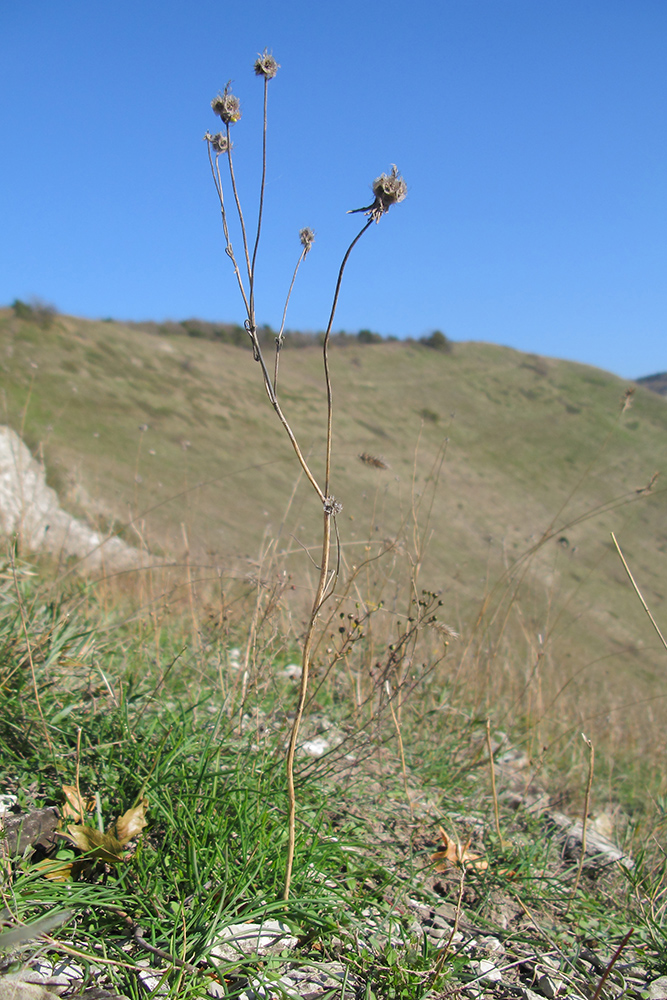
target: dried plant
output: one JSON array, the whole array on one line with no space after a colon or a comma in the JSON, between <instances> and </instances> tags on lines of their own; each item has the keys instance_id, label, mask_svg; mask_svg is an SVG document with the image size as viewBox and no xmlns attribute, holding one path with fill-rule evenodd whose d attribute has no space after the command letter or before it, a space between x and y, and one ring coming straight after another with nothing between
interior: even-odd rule
<instances>
[{"instance_id":1,"label":"dried plant","mask_svg":"<svg viewBox=\"0 0 667 1000\"><path fill-rule=\"evenodd\" d=\"M366 221L345 252L339 270L328 322L323 340L323 363L327 400L325 459L323 482L318 481L309 466L279 400L278 380L280 355L287 310L299 268L312 248L315 236L311 228L302 228L299 234L301 249L287 294L280 330L275 339L275 355L271 373L264 356L258 335L255 311L255 268L262 227L266 181L268 84L276 76L279 66L272 54L265 50L254 62L254 73L264 81L262 168L255 236L251 244L239 196L234 169L231 127L241 120L240 100L230 90L230 83L211 103L212 110L224 124L224 132L205 134L211 171L220 206L226 253L232 264L246 313L244 326L252 345L254 360L259 364L267 396L292 444L297 460L322 506L322 537L319 576L302 650L302 672L296 713L291 731L286 760L289 807L288 853L284 891L285 901L289 896L294 857L296 805L294 783L294 761L300 725L307 697L309 671L320 609L333 592L336 580L336 569L332 567L332 529L342 506L331 492L331 468L333 409L333 397L328 355L329 343L344 272L352 250L371 225L378 222L391 206L404 200L408 188L394 164L389 174L381 174L372 184L374 199L369 206L351 211L365 213ZM230 239L230 221L220 162L221 156L226 165L226 172L242 237L243 259L240 265Z\"/></svg>"},{"instance_id":2,"label":"dried plant","mask_svg":"<svg viewBox=\"0 0 667 1000\"><path fill-rule=\"evenodd\" d=\"M389 466L382 458L364 452L359 455L359 460L363 463L372 467L384 470L388 470Z\"/></svg>"}]
</instances>

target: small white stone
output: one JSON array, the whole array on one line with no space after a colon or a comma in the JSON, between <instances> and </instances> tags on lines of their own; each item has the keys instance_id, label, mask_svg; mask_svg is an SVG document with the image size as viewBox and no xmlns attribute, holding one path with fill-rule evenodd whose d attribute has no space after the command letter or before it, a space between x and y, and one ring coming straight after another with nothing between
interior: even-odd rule
<instances>
[{"instance_id":1,"label":"small white stone","mask_svg":"<svg viewBox=\"0 0 667 1000\"><path fill-rule=\"evenodd\" d=\"M557 996L560 989L560 985L547 975L543 975L538 978L537 983L538 988L541 994L549 1000L553 1000Z\"/></svg>"},{"instance_id":2,"label":"small white stone","mask_svg":"<svg viewBox=\"0 0 667 1000\"><path fill-rule=\"evenodd\" d=\"M314 739L306 741L301 745L302 752L311 757L318 757L323 755L330 747L329 741L322 737L315 737Z\"/></svg>"},{"instance_id":3,"label":"small white stone","mask_svg":"<svg viewBox=\"0 0 667 1000\"><path fill-rule=\"evenodd\" d=\"M16 796L8 793L0 794L0 816L2 816L9 812L13 806L17 804L18 800Z\"/></svg>"},{"instance_id":4,"label":"small white stone","mask_svg":"<svg viewBox=\"0 0 667 1000\"><path fill-rule=\"evenodd\" d=\"M647 998L647 1000L667 1000L667 977L663 976L656 979L647 985L644 994Z\"/></svg>"},{"instance_id":5,"label":"small white stone","mask_svg":"<svg viewBox=\"0 0 667 1000\"><path fill-rule=\"evenodd\" d=\"M521 990L524 1000L541 1000L541 997L537 993L530 989L526 987L521 987Z\"/></svg>"},{"instance_id":6,"label":"small white stone","mask_svg":"<svg viewBox=\"0 0 667 1000\"><path fill-rule=\"evenodd\" d=\"M256 954L263 955L293 948L297 945L297 939L286 924L275 920L266 920L262 924L252 923L239 923L222 929L215 945L211 950L211 956L227 961L233 961L241 955Z\"/></svg>"},{"instance_id":7,"label":"small white stone","mask_svg":"<svg viewBox=\"0 0 667 1000\"><path fill-rule=\"evenodd\" d=\"M498 982L502 981L502 975L495 964L491 961L487 959L481 959L481 960L472 964L478 971L479 976L483 981L492 982Z\"/></svg>"},{"instance_id":8,"label":"small white stone","mask_svg":"<svg viewBox=\"0 0 667 1000\"><path fill-rule=\"evenodd\" d=\"M485 936L479 938L479 945L489 954L504 953L504 948L501 942L498 938L491 936Z\"/></svg>"}]
</instances>

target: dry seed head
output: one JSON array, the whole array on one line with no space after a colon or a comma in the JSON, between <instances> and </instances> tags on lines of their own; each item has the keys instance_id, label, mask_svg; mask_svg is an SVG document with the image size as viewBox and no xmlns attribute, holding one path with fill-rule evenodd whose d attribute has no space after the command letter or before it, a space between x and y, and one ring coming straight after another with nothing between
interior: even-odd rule
<instances>
[{"instance_id":1,"label":"dry seed head","mask_svg":"<svg viewBox=\"0 0 667 1000\"><path fill-rule=\"evenodd\" d=\"M436 622L431 623L431 625L434 629L446 637L456 640L460 639L460 633L458 632L452 627L445 623Z\"/></svg>"},{"instance_id":2,"label":"dry seed head","mask_svg":"<svg viewBox=\"0 0 667 1000\"><path fill-rule=\"evenodd\" d=\"M389 468L388 464L381 458L364 452L358 456L361 462L372 467L385 470Z\"/></svg>"},{"instance_id":3,"label":"dry seed head","mask_svg":"<svg viewBox=\"0 0 667 1000\"><path fill-rule=\"evenodd\" d=\"M396 165L392 165L391 174L381 174L373 183L372 188L375 199L372 204L355 210L350 210L349 214L364 212L369 218L377 223L393 204L398 203L404 199L407 193L407 186L404 180L398 172Z\"/></svg>"},{"instance_id":4,"label":"dry seed head","mask_svg":"<svg viewBox=\"0 0 667 1000\"><path fill-rule=\"evenodd\" d=\"M265 49L263 54L259 55L254 64L254 70L256 75L261 76L268 80L274 78L280 66L272 55Z\"/></svg>"},{"instance_id":5,"label":"dry seed head","mask_svg":"<svg viewBox=\"0 0 667 1000\"><path fill-rule=\"evenodd\" d=\"M207 131L204 136L204 140L208 141L216 154L220 154L225 153L232 148L232 144L228 139L226 135L220 132L212 135Z\"/></svg>"},{"instance_id":6,"label":"dry seed head","mask_svg":"<svg viewBox=\"0 0 667 1000\"><path fill-rule=\"evenodd\" d=\"M386 213L391 205L401 202L405 197L407 193L407 186L404 180L398 172L396 165L392 165L392 172L388 175L383 173L373 182L372 189L376 199L376 211L380 210L380 214Z\"/></svg>"},{"instance_id":7,"label":"dry seed head","mask_svg":"<svg viewBox=\"0 0 667 1000\"><path fill-rule=\"evenodd\" d=\"M301 228L299 235L300 241L304 249L304 257L309 252L313 245L315 239L315 235L313 230L307 227L302 229Z\"/></svg>"},{"instance_id":8,"label":"dry seed head","mask_svg":"<svg viewBox=\"0 0 667 1000\"><path fill-rule=\"evenodd\" d=\"M624 413L629 410L632 406L633 402L633 398L635 391L635 387L630 387L625 390L624 395L621 400L621 413Z\"/></svg>"},{"instance_id":9,"label":"dry seed head","mask_svg":"<svg viewBox=\"0 0 667 1000\"><path fill-rule=\"evenodd\" d=\"M342 503L332 496L327 496L324 500L324 510L326 514L335 516L342 511L343 507Z\"/></svg>"},{"instance_id":10,"label":"dry seed head","mask_svg":"<svg viewBox=\"0 0 667 1000\"><path fill-rule=\"evenodd\" d=\"M226 125L232 124L238 122L241 117L240 100L229 91L230 83L225 86L223 94L219 93L215 99L211 102L211 106L214 113L219 116Z\"/></svg>"}]
</instances>

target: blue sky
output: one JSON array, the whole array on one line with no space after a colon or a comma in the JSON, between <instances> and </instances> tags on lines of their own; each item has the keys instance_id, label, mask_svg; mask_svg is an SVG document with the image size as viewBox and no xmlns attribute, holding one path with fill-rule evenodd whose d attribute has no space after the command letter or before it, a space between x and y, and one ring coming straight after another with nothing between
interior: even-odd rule
<instances>
[{"instance_id":1,"label":"blue sky","mask_svg":"<svg viewBox=\"0 0 667 1000\"><path fill-rule=\"evenodd\" d=\"M419 0L225 3L218 0L73 0L4 2L0 4L0 125L4 142L0 168L0 303L38 295L67 313L98 318L243 320L243 314L223 248L220 219L201 135L217 126L209 102L230 78L243 105L243 119L234 129L236 167L248 216L253 219L259 175L262 84L251 71L256 54L268 46L282 66L270 85L268 178L264 239L257 266L258 321L278 325L303 226L311 226L318 236L293 295L287 326L317 331L326 325L338 264L360 221L345 211L369 203L371 181L395 162L409 185L408 197L365 236L349 265L334 328L419 337L438 327L455 340L487 340L533 352L587 362L630 378L667 369L667 5L664 0Z\"/></svg>"}]
</instances>

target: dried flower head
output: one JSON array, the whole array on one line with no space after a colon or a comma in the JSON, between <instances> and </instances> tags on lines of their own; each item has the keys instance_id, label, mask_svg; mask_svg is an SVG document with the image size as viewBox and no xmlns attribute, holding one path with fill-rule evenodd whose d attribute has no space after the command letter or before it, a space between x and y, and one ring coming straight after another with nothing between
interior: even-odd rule
<instances>
[{"instance_id":1,"label":"dried flower head","mask_svg":"<svg viewBox=\"0 0 667 1000\"><path fill-rule=\"evenodd\" d=\"M385 470L389 468L388 464L381 458L364 452L358 456L361 462L372 467Z\"/></svg>"},{"instance_id":2,"label":"dried flower head","mask_svg":"<svg viewBox=\"0 0 667 1000\"><path fill-rule=\"evenodd\" d=\"M388 211L389 207L394 204L401 202L405 197L407 193L407 186L404 180L398 172L396 165L392 165L392 169L391 174L381 174L374 182L372 188L375 197L382 214Z\"/></svg>"},{"instance_id":3,"label":"dried flower head","mask_svg":"<svg viewBox=\"0 0 667 1000\"><path fill-rule=\"evenodd\" d=\"M363 212L377 223L393 204L397 204L404 199L407 193L407 187L406 183L399 173L396 165L392 165L391 174L381 174L373 183L372 188L375 199L371 205L350 211L348 214Z\"/></svg>"},{"instance_id":4,"label":"dried flower head","mask_svg":"<svg viewBox=\"0 0 667 1000\"><path fill-rule=\"evenodd\" d=\"M213 135L207 131L203 138L210 143L211 147L216 154L216 155L225 153L232 148L232 144L225 134L220 132Z\"/></svg>"},{"instance_id":5,"label":"dried flower head","mask_svg":"<svg viewBox=\"0 0 667 1000\"><path fill-rule=\"evenodd\" d=\"M307 227L302 229L301 228L299 235L300 241L304 249L304 257L309 252L313 245L315 238L315 234L313 230Z\"/></svg>"},{"instance_id":6,"label":"dried flower head","mask_svg":"<svg viewBox=\"0 0 667 1000\"><path fill-rule=\"evenodd\" d=\"M263 54L259 55L254 64L254 70L256 75L265 77L268 80L274 78L280 66L272 55L265 49Z\"/></svg>"},{"instance_id":7,"label":"dried flower head","mask_svg":"<svg viewBox=\"0 0 667 1000\"><path fill-rule=\"evenodd\" d=\"M621 400L621 413L625 413L627 411L632 407L635 388L633 387L628 387L625 391L623 396Z\"/></svg>"},{"instance_id":8,"label":"dried flower head","mask_svg":"<svg viewBox=\"0 0 667 1000\"><path fill-rule=\"evenodd\" d=\"M342 503L332 496L327 496L324 500L324 510L326 514L335 516L342 511L343 507Z\"/></svg>"},{"instance_id":9,"label":"dried flower head","mask_svg":"<svg viewBox=\"0 0 667 1000\"><path fill-rule=\"evenodd\" d=\"M238 122L241 117L240 100L229 91L230 83L227 83L222 94L219 93L215 99L211 102L211 106L214 113L219 116L226 125L232 124Z\"/></svg>"}]
</instances>

